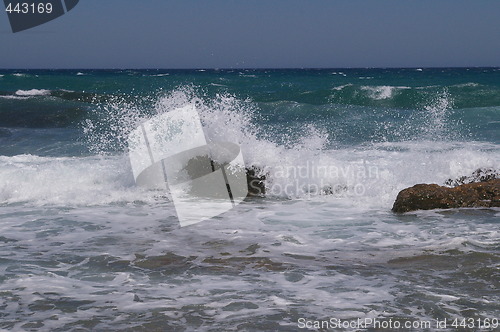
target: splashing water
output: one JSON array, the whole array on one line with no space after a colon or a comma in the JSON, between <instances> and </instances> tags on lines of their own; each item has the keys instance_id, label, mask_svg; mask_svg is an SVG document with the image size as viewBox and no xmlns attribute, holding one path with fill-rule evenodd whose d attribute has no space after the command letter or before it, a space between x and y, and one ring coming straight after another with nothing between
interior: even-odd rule
<instances>
[{"instance_id":1,"label":"splashing water","mask_svg":"<svg viewBox=\"0 0 500 332\"><path fill-rule=\"evenodd\" d=\"M313 124L309 124L304 127L300 136L294 139L290 133L266 132L256 124L256 105L248 100L241 100L232 95L219 93L210 98L199 92L192 86L183 86L169 93L161 95L147 107L122 101L116 101L100 106L94 113L94 118L86 120L83 125L83 129L90 152L97 154L110 154L122 153L126 151L128 134L139 125L154 115L161 114L188 105L195 105L203 124L207 141L226 141L238 143L241 147L247 167L256 167L259 175L267 176L270 184L278 180L273 175L281 170L283 165L287 165L291 167L304 167L311 161L318 163L322 151L328 142L328 134L323 130L316 128ZM305 183L301 180L290 194L299 196ZM281 140L289 142L288 147L275 143L271 137L282 136ZM287 177L283 179L288 182L298 180L297 176ZM279 196L285 195L280 192Z\"/></svg>"},{"instance_id":2,"label":"splashing water","mask_svg":"<svg viewBox=\"0 0 500 332\"><path fill-rule=\"evenodd\" d=\"M424 124L426 138L439 139L445 139L452 133L450 132L451 126L449 116L449 112L453 107L454 102L449 92L445 88L442 93L439 94L430 100L429 104L423 107L424 113L426 117Z\"/></svg>"}]
</instances>

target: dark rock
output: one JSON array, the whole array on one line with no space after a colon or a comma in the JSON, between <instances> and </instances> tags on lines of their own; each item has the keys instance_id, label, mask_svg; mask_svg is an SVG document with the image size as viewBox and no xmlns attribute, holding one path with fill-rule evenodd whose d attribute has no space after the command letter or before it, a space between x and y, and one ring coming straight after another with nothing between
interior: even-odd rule
<instances>
[{"instance_id":1,"label":"dark rock","mask_svg":"<svg viewBox=\"0 0 500 332\"><path fill-rule=\"evenodd\" d=\"M500 179L492 179L488 181L463 184L453 188L446 187L435 184L418 184L410 188L404 189L399 193L393 206L392 211L397 212L405 212L418 210L442 209L468 207L500 207Z\"/></svg>"},{"instance_id":2,"label":"dark rock","mask_svg":"<svg viewBox=\"0 0 500 332\"><path fill-rule=\"evenodd\" d=\"M456 179L449 179L445 181L445 185L448 186L455 187L464 184L479 182L486 182L495 179L500 179L500 171L489 168L479 168L473 172L470 176L462 176Z\"/></svg>"},{"instance_id":3,"label":"dark rock","mask_svg":"<svg viewBox=\"0 0 500 332\"><path fill-rule=\"evenodd\" d=\"M265 195L265 185L266 175L260 175L261 171L259 168L253 167L246 167L246 173L248 188L248 196L261 196Z\"/></svg>"}]
</instances>

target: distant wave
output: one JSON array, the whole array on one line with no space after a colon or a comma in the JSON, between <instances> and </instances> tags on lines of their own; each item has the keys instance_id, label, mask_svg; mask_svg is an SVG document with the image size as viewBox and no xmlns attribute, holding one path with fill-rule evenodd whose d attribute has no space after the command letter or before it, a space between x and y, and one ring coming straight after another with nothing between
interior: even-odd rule
<instances>
[{"instance_id":1,"label":"distant wave","mask_svg":"<svg viewBox=\"0 0 500 332\"><path fill-rule=\"evenodd\" d=\"M349 84L351 83L347 84L346 84L338 86L332 88L332 90L340 91L347 87L353 86L353 84Z\"/></svg>"},{"instance_id":2,"label":"distant wave","mask_svg":"<svg viewBox=\"0 0 500 332\"><path fill-rule=\"evenodd\" d=\"M40 89L32 89L30 90L17 90L15 94L18 96L39 96L50 95L51 91L50 90Z\"/></svg>"},{"instance_id":3,"label":"distant wave","mask_svg":"<svg viewBox=\"0 0 500 332\"><path fill-rule=\"evenodd\" d=\"M28 98L25 96L21 96L7 95L3 95L1 96L0 97L0 98L4 99L8 99L15 100L15 99L20 100Z\"/></svg>"},{"instance_id":4,"label":"distant wave","mask_svg":"<svg viewBox=\"0 0 500 332\"><path fill-rule=\"evenodd\" d=\"M481 85L478 83L473 82L469 82L467 83L466 83L454 85L451 87L477 87Z\"/></svg>"},{"instance_id":5,"label":"distant wave","mask_svg":"<svg viewBox=\"0 0 500 332\"><path fill-rule=\"evenodd\" d=\"M402 86L362 86L361 89L367 91L368 91L369 95L372 99L379 100L392 98L393 94L396 89L410 89L410 87Z\"/></svg>"}]
</instances>

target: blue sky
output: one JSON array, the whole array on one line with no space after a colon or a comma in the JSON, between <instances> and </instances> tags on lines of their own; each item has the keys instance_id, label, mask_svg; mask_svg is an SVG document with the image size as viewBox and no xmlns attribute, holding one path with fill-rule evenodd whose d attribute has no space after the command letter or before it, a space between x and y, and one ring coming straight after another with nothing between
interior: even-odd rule
<instances>
[{"instance_id":1,"label":"blue sky","mask_svg":"<svg viewBox=\"0 0 500 332\"><path fill-rule=\"evenodd\" d=\"M10 30L6 13L0 13L0 68L270 68L413 67L480 66L500 66L500 1L495 0L291 0L82 0L73 10L58 19L32 29L14 34Z\"/></svg>"}]
</instances>

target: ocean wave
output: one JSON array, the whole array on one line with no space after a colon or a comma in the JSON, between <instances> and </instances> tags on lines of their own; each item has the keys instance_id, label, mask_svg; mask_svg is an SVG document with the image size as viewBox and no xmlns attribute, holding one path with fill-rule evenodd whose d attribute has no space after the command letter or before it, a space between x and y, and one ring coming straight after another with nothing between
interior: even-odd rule
<instances>
[{"instance_id":1,"label":"ocean wave","mask_svg":"<svg viewBox=\"0 0 500 332\"><path fill-rule=\"evenodd\" d=\"M404 86L361 86L361 90L367 91L371 99L378 100L388 99L392 98L395 91L403 89L411 89L410 87Z\"/></svg>"},{"instance_id":2,"label":"ocean wave","mask_svg":"<svg viewBox=\"0 0 500 332\"><path fill-rule=\"evenodd\" d=\"M340 91L347 87L350 87L354 85L350 83L348 84L346 84L338 86L332 88L332 90Z\"/></svg>"},{"instance_id":3,"label":"ocean wave","mask_svg":"<svg viewBox=\"0 0 500 332\"><path fill-rule=\"evenodd\" d=\"M0 98L3 99L19 100L23 100L29 98L29 96L23 96L7 95L1 95Z\"/></svg>"},{"instance_id":4,"label":"ocean wave","mask_svg":"<svg viewBox=\"0 0 500 332\"><path fill-rule=\"evenodd\" d=\"M195 105L203 122L206 138L210 141L228 141L240 144L246 165L257 168L259 175L266 176L267 195L274 197L301 198L316 196L329 196L363 204L390 207L399 190L419 182L442 183L448 178L470 173L480 167L493 167L495 163L500 163L499 146L493 145L493 150L482 151L479 143L447 141L445 121L450 102L445 94L418 114L427 116L414 140L392 143L388 141L354 148L332 148L328 131L312 123L302 124L302 128L283 130L279 126L272 129L268 126L259 126L255 120L256 112L255 105L241 100L231 95L222 94L213 99L205 100L190 88L181 88L157 100L154 113L159 114L187 105ZM122 104L97 113L106 118L86 124L87 143L95 153L104 152L111 145L126 149L127 134L147 118L139 116L139 109ZM410 119L399 129L404 130L417 125L417 120ZM109 131L102 132L102 122L108 123ZM296 107L303 108L308 106L296 103ZM285 108L292 105L282 103Z\"/></svg>"},{"instance_id":5,"label":"ocean wave","mask_svg":"<svg viewBox=\"0 0 500 332\"><path fill-rule=\"evenodd\" d=\"M126 168L127 160L119 157L83 157L79 158L63 157L52 158L29 155L18 155L12 157L0 156L0 205L6 205L20 203L26 203L39 206L44 205L104 205L124 201L131 202L142 197L147 199L147 195L138 194L132 185L131 173Z\"/></svg>"},{"instance_id":6,"label":"ocean wave","mask_svg":"<svg viewBox=\"0 0 500 332\"><path fill-rule=\"evenodd\" d=\"M452 87L456 87L460 88L465 87L478 87L481 85L478 83L473 82L470 82L466 83L454 85L452 85Z\"/></svg>"},{"instance_id":7,"label":"ocean wave","mask_svg":"<svg viewBox=\"0 0 500 332\"><path fill-rule=\"evenodd\" d=\"M40 89L32 89L30 90L18 90L14 93L18 96L41 96L50 95L51 91L50 90Z\"/></svg>"}]
</instances>

